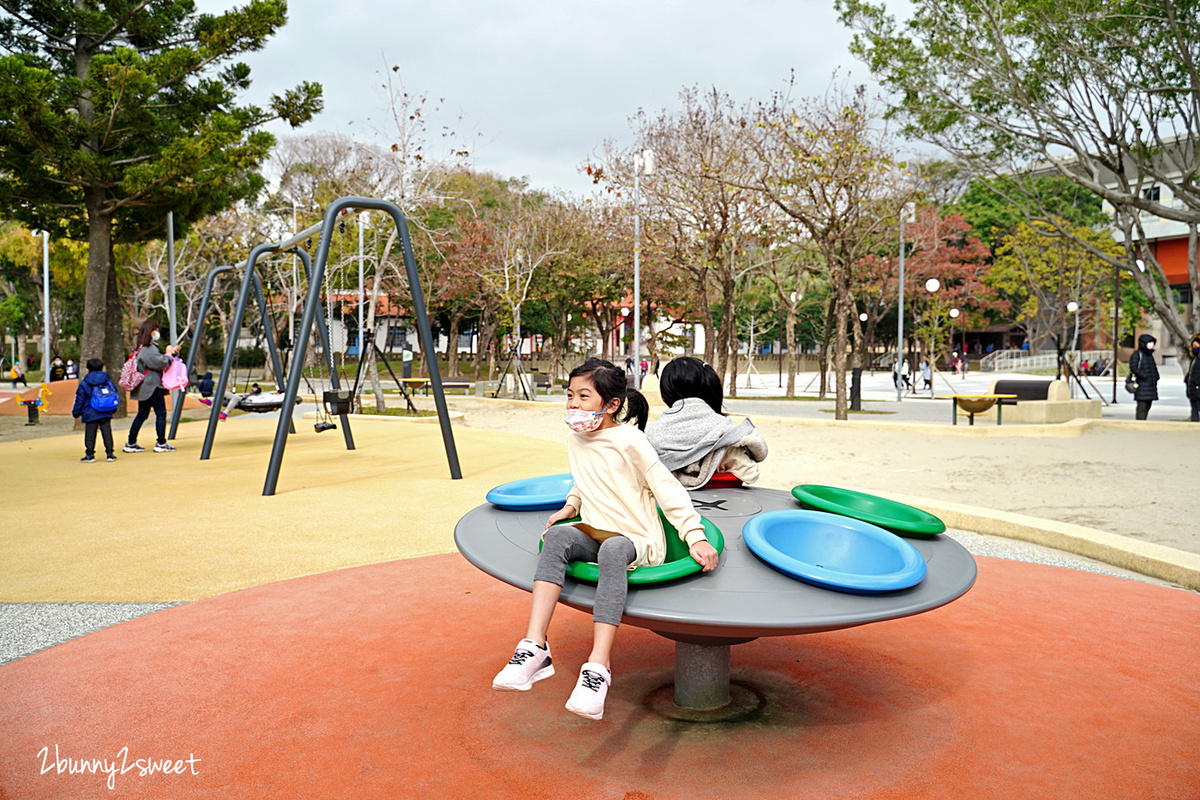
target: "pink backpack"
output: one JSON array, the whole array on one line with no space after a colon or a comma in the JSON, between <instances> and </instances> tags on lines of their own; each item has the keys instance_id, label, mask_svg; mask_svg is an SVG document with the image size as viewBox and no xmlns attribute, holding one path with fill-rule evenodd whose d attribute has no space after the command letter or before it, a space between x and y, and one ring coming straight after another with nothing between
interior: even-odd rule
<instances>
[{"instance_id":1,"label":"pink backpack","mask_svg":"<svg viewBox=\"0 0 1200 800\"><path fill-rule=\"evenodd\" d=\"M170 365L163 371L162 378L162 387L169 390L180 390L185 389L189 382L185 363L177 357L173 357Z\"/></svg>"},{"instance_id":2,"label":"pink backpack","mask_svg":"<svg viewBox=\"0 0 1200 800\"><path fill-rule=\"evenodd\" d=\"M118 381L119 386L129 392L134 391L143 381L145 376L149 370L143 372L139 372L137 366L138 355L140 354L141 346L129 358L122 367Z\"/></svg>"}]
</instances>

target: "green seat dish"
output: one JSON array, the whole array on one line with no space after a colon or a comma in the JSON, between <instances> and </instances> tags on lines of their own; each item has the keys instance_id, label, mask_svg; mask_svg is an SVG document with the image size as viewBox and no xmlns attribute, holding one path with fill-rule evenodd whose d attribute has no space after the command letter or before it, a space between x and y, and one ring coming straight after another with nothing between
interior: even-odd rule
<instances>
[{"instance_id":1,"label":"green seat dish","mask_svg":"<svg viewBox=\"0 0 1200 800\"><path fill-rule=\"evenodd\" d=\"M688 545L679 538L677 530L665 517L660 507L658 513L664 529L666 544L666 557L662 565L638 567L628 574L628 582L632 585L660 583L678 579L701 571L702 566L691 557ZM599 577L597 563L577 561L568 562L566 573L570 577L582 582L597 583ZM719 553L723 551L724 539L718 527L706 518L701 518L707 540ZM568 524L581 521L577 517L557 524Z\"/></svg>"},{"instance_id":2,"label":"green seat dish","mask_svg":"<svg viewBox=\"0 0 1200 800\"><path fill-rule=\"evenodd\" d=\"M806 508L815 509L845 516L873 524L903 536L925 538L945 531L945 525L939 518L923 510L881 497L836 487L807 484L794 487L790 493Z\"/></svg>"}]
</instances>

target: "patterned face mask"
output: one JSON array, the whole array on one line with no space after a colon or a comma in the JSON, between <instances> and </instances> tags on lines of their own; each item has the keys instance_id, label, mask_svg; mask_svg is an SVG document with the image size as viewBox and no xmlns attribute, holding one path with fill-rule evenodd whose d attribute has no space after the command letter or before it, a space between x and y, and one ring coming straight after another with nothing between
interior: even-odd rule
<instances>
[{"instance_id":1,"label":"patterned face mask","mask_svg":"<svg viewBox=\"0 0 1200 800\"><path fill-rule=\"evenodd\" d=\"M564 421L574 433L587 433L595 431L603 421L603 412L596 412L579 409L568 409Z\"/></svg>"}]
</instances>

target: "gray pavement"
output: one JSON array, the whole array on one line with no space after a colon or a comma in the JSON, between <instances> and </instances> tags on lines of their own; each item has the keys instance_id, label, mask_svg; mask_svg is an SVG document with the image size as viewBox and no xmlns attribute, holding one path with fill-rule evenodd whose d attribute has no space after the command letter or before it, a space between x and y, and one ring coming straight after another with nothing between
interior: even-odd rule
<instances>
[{"instance_id":1,"label":"gray pavement","mask_svg":"<svg viewBox=\"0 0 1200 800\"><path fill-rule=\"evenodd\" d=\"M852 417L890 421L950 423L952 414L949 394L981 394L987 392L991 383L998 378L1022 380L1052 380L1053 376L1026 374L1012 371L992 372L973 371L962 377L939 372L934 378L937 397L931 398L928 391L904 393L899 400L889 372L862 373L863 414ZM726 396L726 407L731 413L786 417L833 418L834 388L831 374L826 400L815 400L819 385L816 372L798 373L796 380L797 399L785 399L786 374L781 381L776 373L741 374L738 378L737 397ZM1150 409L1149 420L1186 421L1190 414L1190 404L1186 397L1181 374L1176 366L1160 367L1159 398ZM1134 420L1136 405L1118 382L1116 403L1112 404L1113 392L1111 378L1092 378L1083 384L1089 398L1103 398L1102 418ZM1077 390L1076 397L1084 398Z\"/></svg>"}]
</instances>

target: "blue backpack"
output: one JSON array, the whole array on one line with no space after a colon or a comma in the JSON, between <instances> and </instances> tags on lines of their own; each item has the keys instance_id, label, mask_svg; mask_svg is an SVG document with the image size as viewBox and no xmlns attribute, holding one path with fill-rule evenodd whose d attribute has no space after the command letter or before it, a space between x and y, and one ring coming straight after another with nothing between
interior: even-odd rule
<instances>
[{"instance_id":1,"label":"blue backpack","mask_svg":"<svg viewBox=\"0 0 1200 800\"><path fill-rule=\"evenodd\" d=\"M102 413L110 413L115 411L119 404L119 397L116 388L111 381L106 381L105 383L94 386L91 393L90 401L90 405L93 410Z\"/></svg>"}]
</instances>

